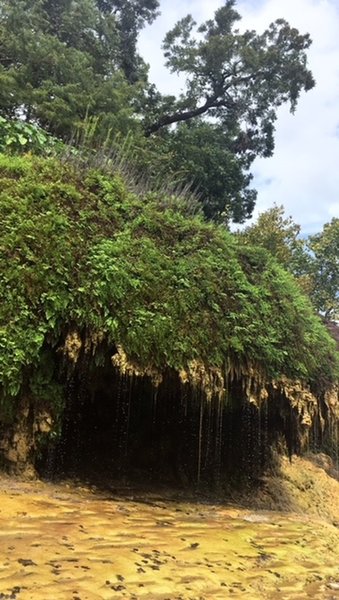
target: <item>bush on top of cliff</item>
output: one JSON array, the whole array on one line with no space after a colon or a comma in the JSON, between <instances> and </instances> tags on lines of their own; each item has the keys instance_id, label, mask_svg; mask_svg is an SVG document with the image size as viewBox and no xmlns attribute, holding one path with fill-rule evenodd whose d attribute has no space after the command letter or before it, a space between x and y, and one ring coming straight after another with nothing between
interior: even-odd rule
<instances>
[{"instance_id":1,"label":"bush on top of cliff","mask_svg":"<svg viewBox=\"0 0 339 600\"><path fill-rule=\"evenodd\" d=\"M71 329L104 334L109 343L122 345L129 358L141 364L163 369L167 366L178 369L197 359L212 367L220 367L228 360L258 365L271 377L285 375L312 381L330 382L337 377L337 357L333 342L294 281L263 249L239 246L238 239L221 227L205 223L199 216L189 217L174 204L151 193L138 196L129 192L119 175L109 176L90 169L80 171L70 164L64 165L53 159L0 156L0 209L1 213L0 264L0 379L4 391L11 395L17 394L27 371L38 365L46 345L58 348Z\"/></svg>"}]
</instances>

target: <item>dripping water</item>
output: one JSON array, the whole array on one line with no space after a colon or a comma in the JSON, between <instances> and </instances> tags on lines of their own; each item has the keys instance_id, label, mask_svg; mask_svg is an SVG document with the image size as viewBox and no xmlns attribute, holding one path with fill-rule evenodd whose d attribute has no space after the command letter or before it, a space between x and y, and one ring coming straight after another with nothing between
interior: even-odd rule
<instances>
[{"instance_id":1,"label":"dripping water","mask_svg":"<svg viewBox=\"0 0 339 600\"><path fill-rule=\"evenodd\" d=\"M215 454L214 477L215 483L217 490L220 486L221 482L221 469L222 441L223 419L223 410L222 401L221 397L217 394L216 399L217 408L216 413L216 421Z\"/></svg>"},{"instance_id":2,"label":"dripping water","mask_svg":"<svg viewBox=\"0 0 339 600\"><path fill-rule=\"evenodd\" d=\"M262 452L262 466L266 466L268 461L269 436L269 410L268 399L265 399L263 406L263 429Z\"/></svg>"},{"instance_id":3,"label":"dripping water","mask_svg":"<svg viewBox=\"0 0 339 600\"><path fill-rule=\"evenodd\" d=\"M134 374L126 378L125 375L126 394L127 403L126 410L126 421L125 444L125 449L124 462L126 466L128 464L129 450L129 434L130 430L131 408L132 396L133 392Z\"/></svg>"},{"instance_id":4,"label":"dripping water","mask_svg":"<svg viewBox=\"0 0 339 600\"><path fill-rule=\"evenodd\" d=\"M197 484L199 487L200 483L201 477L202 453L203 431L203 418L204 400L204 396L202 390L200 390L200 399L199 420L198 443L198 452L197 475Z\"/></svg>"},{"instance_id":5,"label":"dripping water","mask_svg":"<svg viewBox=\"0 0 339 600\"><path fill-rule=\"evenodd\" d=\"M207 414L206 437L206 447L204 465L204 473L208 473L211 461L210 455L211 453L212 426L212 408L213 402L212 397L207 403Z\"/></svg>"},{"instance_id":6,"label":"dripping water","mask_svg":"<svg viewBox=\"0 0 339 600\"><path fill-rule=\"evenodd\" d=\"M153 433L154 432L156 428L157 420L157 414L158 394L158 386L153 387L152 400L152 425L151 429Z\"/></svg>"}]
</instances>

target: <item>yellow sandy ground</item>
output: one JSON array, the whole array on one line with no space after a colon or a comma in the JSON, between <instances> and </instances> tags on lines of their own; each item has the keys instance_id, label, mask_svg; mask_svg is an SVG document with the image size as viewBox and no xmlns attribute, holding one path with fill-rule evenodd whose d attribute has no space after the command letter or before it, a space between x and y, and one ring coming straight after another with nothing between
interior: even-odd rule
<instances>
[{"instance_id":1,"label":"yellow sandy ground","mask_svg":"<svg viewBox=\"0 0 339 600\"><path fill-rule=\"evenodd\" d=\"M3 476L0 480L0 600L112 600L125 598L131 600L224 600L228 599L265 600L339 600L339 528L332 524L339 507L339 483L307 461L296 462L290 466L286 463L284 470L287 497L300 512L305 509L297 493L303 493L306 508L307 489L303 492L290 480L306 477L324 477L326 493L320 502L326 502L327 486L331 488L331 509L328 521L304 514L252 510L229 506L160 500L154 496L120 497L73 486L20 481ZM284 484L273 483L273 492L268 485L263 496L271 499Z\"/></svg>"}]
</instances>

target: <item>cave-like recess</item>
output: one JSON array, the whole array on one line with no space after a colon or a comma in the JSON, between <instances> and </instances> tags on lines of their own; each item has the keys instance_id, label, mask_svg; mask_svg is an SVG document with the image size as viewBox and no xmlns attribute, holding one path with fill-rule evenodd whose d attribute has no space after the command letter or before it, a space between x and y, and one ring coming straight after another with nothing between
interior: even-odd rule
<instances>
[{"instance_id":1,"label":"cave-like recess","mask_svg":"<svg viewBox=\"0 0 339 600\"><path fill-rule=\"evenodd\" d=\"M243 381L234 381L229 396L221 400L217 393L208 398L203 390L182 382L176 372L167 370L157 386L149 376L124 375L108 361L105 365L90 371L81 368L69 373L64 384L65 404L61 422L61 434L58 441L49 444L42 450L37 466L41 476L75 477L102 483L114 481L140 485L162 484L182 488L195 488L216 489L228 484L256 482L270 462L272 443L280 436L293 445L293 418L287 402L285 412L274 398L258 407L244 399Z\"/></svg>"}]
</instances>

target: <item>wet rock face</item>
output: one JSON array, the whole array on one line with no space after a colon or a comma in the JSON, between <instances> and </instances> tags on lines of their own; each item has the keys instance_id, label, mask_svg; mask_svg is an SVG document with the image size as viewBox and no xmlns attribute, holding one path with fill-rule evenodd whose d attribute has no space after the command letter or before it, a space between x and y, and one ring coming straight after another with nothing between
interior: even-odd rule
<instances>
[{"instance_id":1,"label":"wet rock face","mask_svg":"<svg viewBox=\"0 0 339 600\"><path fill-rule=\"evenodd\" d=\"M5 468L9 473L22 476L27 479L34 479L36 476L36 471L34 466L35 458L35 451L37 447L37 442L40 436L49 432L52 426L52 418L46 409L34 407L34 403L29 397L23 397L18 405L14 422L5 429L0 441L0 450Z\"/></svg>"},{"instance_id":2,"label":"wet rock face","mask_svg":"<svg viewBox=\"0 0 339 600\"><path fill-rule=\"evenodd\" d=\"M328 475L339 481L339 462L334 460L329 456L324 453L308 453L307 457L313 464L319 467L325 471Z\"/></svg>"},{"instance_id":3,"label":"wet rock face","mask_svg":"<svg viewBox=\"0 0 339 600\"><path fill-rule=\"evenodd\" d=\"M81 371L75 372L68 380L61 437L57 445L47 448L39 467L40 474L51 476L57 470L60 475L124 479L137 482L168 484L184 488L200 485L212 489L216 488L225 481L242 480L246 483L257 481L270 460L271 431L279 427L274 410L269 408L266 403L261 410L253 403L242 401L243 391L241 383L233 386L234 402L226 402L217 394L207 396L202 390L182 382L176 373L167 373L157 387L149 375L134 376L115 370L110 366L89 377Z\"/></svg>"},{"instance_id":4,"label":"wet rock face","mask_svg":"<svg viewBox=\"0 0 339 600\"><path fill-rule=\"evenodd\" d=\"M5 468L10 474L19 475L27 479L34 479L36 476L36 472L32 462L32 440L30 435L25 431L20 431L17 427L15 433L7 432L4 436L1 442L0 447L2 454Z\"/></svg>"},{"instance_id":5,"label":"wet rock face","mask_svg":"<svg viewBox=\"0 0 339 600\"><path fill-rule=\"evenodd\" d=\"M197 367L187 375L169 370L157 379L152 371L135 371L132 363L113 367L110 359L101 367L91 365L89 352L82 352L75 336L69 339L68 352L73 352L69 370L63 374L64 406L60 437L48 443L48 435L53 427L53 418L44 405L28 395L23 397L18 404L14 423L6 428L0 439L0 452L8 472L34 477L36 467L40 475L50 477L61 475L87 477L94 474L102 479L112 478L189 487L203 486L212 490L225 485L260 483L263 474L272 461L272 446L282 439L290 454L300 451L303 439L307 439L316 417L318 417L318 434L323 435L326 420L318 415L317 398L299 382L284 380L270 384L251 368L247 374L232 372L222 393L219 374L213 372L211 378ZM324 410L335 417L338 397L337 392L323 399Z\"/></svg>"}]
</instances>

